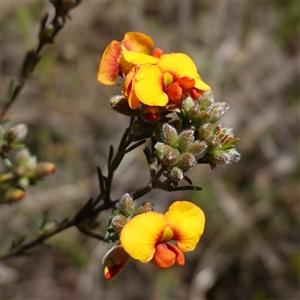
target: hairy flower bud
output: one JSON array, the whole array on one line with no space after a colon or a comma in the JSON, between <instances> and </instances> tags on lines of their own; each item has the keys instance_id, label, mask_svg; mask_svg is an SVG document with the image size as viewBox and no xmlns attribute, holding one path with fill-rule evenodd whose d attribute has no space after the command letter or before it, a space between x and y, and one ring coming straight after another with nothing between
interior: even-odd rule
<instances>
[{"instance_id":1,"label":"hairy flower bud","mask_svg":"<svg viewBox=\"0 0 300 300\"><path fill-rule=\"evenodd\" d=\"M184 172L178 167L173 167L169 173L168 176L172 181L181 181L184 177Z\"/></svg>"},{"instance_id":2,"label":"hairy flower bud","mask_svg":"<svg viewBox=\"0 0 300 300\"><path fill-rule=\"evenodd\" d=\"M181 153L186 151L191 145L194 141L194 131L192 130L183 130L178 137L178 149Z\"/></svg>"},{"instance_id":3,"label":"hairy flower bud","mask_svg":"<svg viewBox=\"0 0 300 300\"><path fill-rule=\"evenodd\" d=\"M210 122L213 124L220 120L225 114L229 108L228 104L225 102L218 102L213 104L212 103L211 110L211 118Z\"/></svg>"},{"instance_id":4,"label":"hairy flower bud","mask_svg":"<svg viewBox=\"0 0 300 300\"><path fill-rule=\"evenodd\" d=\"M188 152L194 155L197 160L202 156L207 148L207 144L203 141L196 140L188 149L187 152Z\"/></svg>"},{"instance_id":5,"label":"hairy flower bud","mask_svg":"<svg viewBox=\"0 0 300 300\"><path fill-rule=\"evenodd\" d=\"M228 164L239 161L241 157L241 154L235 149L232 149L228 150L217 150L212 153L211 154L213 158L213 161L218 164Z\"/></svg>"},{"instance_id":6,"label":"hairy flower bud","mask_svg":"<svg viewBox=\"0 0 300 300\"><path fill-rule=\"evenodd\" d=\"M121 198L118 205L118 210L123 216L127 218L131 216L134 212L135 208L134 202L131 196L127 193L125 193Z\"/></svg>"},{"instance_id":7,"label":"hairy flower bud","mask_svg":"<svg viewBox=\"0 0 300 300\"><path fill-rule=\"evenodd\" d=\"M12 127L7 131L6 135L7 143L10 144L8 145L17 143L23 140L26 136L28 132L28 128L26 124L21 123Z\"/></svg>"},{"instance_id":8,"label":"hairy flower bud","mask_svg":"<svg viewBox=\"0 0 300 300\"><path fill-rule=\"evenodd\" d=\"M136 111L131 109L128 103L128 99L122 95L117 95L110 98L109 103L112 109L119 113L124 114L122 115L132 116L136 114Z\"/></svg>"},{"instance_id":9,"label":"hairy flower bud","mask_svg":"<svg viewBox=\"0 0 300 300\"><path fill-rule=\"evenodd\" d=\"M200 125L199 131L199 135L198 133L199 139L204 141L210 136L214 133L213 132L212 124L208 123L205 124L201 126Z\"/></svg>"},{"instance_id":10,"label":"hairy flower bud","mask_svg":"<svg viewBox=\"0 0 300 300\"><path fill-rule=\"evenodd\" d=\"M209 137L204 141L206 142L208 147L206 148L210 151L215 149L219 147L220 147L220 143L219 138L215 135L213 135Z\"/></svg>"},{"instance_id":11,"label":"hairy flower bud","mask_svg":"<svg viewBox=\"0 0 300 300\"><path fill-rule=\"evenodd\" d=\"M146 202L141 204L136 208L134 215L135 214L136 215L147 212L152 211L154 206L153 202Z\"/></svg>"},{"instance_id":12,"label":"hairy flower bud","mask_svg":"<svg viewBox=\"0 0 300 300\"><path fill-rule=\"evenodd\" d=\"M162 141L166 144L169 145L174 148L177 148L177 141L178 135L176 129L172 126L166 123L164 124L163 124L161 132Z\"/></svg>"},{"instance_id":13,"label":"hairy flower bud","mask_svg":"<svg viewBox=\"0 0 300 300\"><path fill-rule=\"evenodd\" d=\"M163 157L162 162L165 166L170 167L174 166L177 162L178 158L180 154L178 150L176 149L170 148L172 147L167 146L166 150Z\"/></svg>"},{"instance_id":14,"label":"hairy flower bud","mask_svg":"<svg viewBox=\"0 0 300 300\"><path fill-rule=\"evenodd\" d=\"M202 124L206 123L211 122L212 117L212 113L210 109L206 109L201 111L200 112L198 116L198 122L200 122Z\"/></svg>"},{"instance_id":15,"label":"hairy flower bud","mask_svg":"<svg viewBox=\"0 0 300 300\"><path fill-rule=\"evenodd\" d=\"M170 167L174 166L177 162L178 158L180 154L178 150L171 147L162 143L158 142L155 146L155 151L158 158L165 166Z\"/></svg>"},{"instance_id":16,"label":"hairy flower bud","mask_svg":"<svg viewBox=\"0 0 300 300\"><path fill-rule=\"evenodd\" d=\"M127 222L128 221L125 216L124 216L120 214L113 217L113 218L111 222L111 224L113 228L116 231L114 232L120 233L123 228Z\"/></svg>"},{"instance_id":17,"label":"hairy flower bud","mask_svg":"<svg viewBox=\"0 0 300 300\"><path fill-rule=\"evenodd\" d=\"M198 99L198 101L200 105L201 108L208 107L214 103L215 102L213 92L212 94L212 90L207 90L206 92L201 95Z\"/></svg>"},{"instance_id":18,"label":"hairy flower bud","mask_svg":"<svg viewBox=\"0 0 300 300\"><path fill-rule=\"evenodd\" d=\"M185 154L180 155L177 166L181 169L186 172L187 171L194 167L196 165L197 161L194 155L190 153L183 153Z\"/></svg>"},{"instance_id":19,"label":"hairy flower bud","mask_svg":"<svg viewBox=\"0 0 300 300\"><path fill-rule=\"evenodd\" d=\"M182 103L182 109L187 112L188 111L194 106L195 102L191 97L187 97Z\"/></svg>"}]
</instances>

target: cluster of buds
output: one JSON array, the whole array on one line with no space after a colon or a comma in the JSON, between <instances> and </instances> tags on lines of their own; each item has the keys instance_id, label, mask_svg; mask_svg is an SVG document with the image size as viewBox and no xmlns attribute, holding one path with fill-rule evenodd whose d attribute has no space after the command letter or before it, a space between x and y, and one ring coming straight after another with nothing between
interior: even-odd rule
<instances>
[{"instance_id":1,"label":"cluster of buds","mask_svg":"<svg viewBox=\"0 0 300 300\"><path fill-rule=\"evenodd\" d=\"M1 203L10 203L18 201L25 197L25 190L28 186L33 184L37 181L55 172L56 168L51 162L38 162L36 157L30 154L29 150L19 143L24 140L28 132L26 124L17 124L5 132L1 126L1 141L0 152L2 157L3 165L2 163L3 168L0 175L0 183ZM10 160L6 155L10 150L19 150L17 149L24 148L18 151L14 159Z\"/></svg>"},{"instance_id":2,"label":"cluster of buds","mask_svg":"<svg viewBox=\"0 0 300 300\"><path fill-rule=\"evenodd\" d=\"M167 171L168 173L168 177L173 181L179 181L183 179L186 172L193 168L197 163L197 162L203 155L207 147L206 143L202 141L195 140L195 134L194 130L183 130L179 135L173 126L166 123L162 125L162 131L161 138L162 142L157 142L155 146L155 152L157 157Z\"/></svg>"},{"instance_id":3,"label":"cluster of buds","mask_svg":"<svg viewBox=\"0 0 300 300\"><path fill-rule=\"evenodd\" d=\"M207 123L214 124L220 120L225 114L229 108L228 104L225 102L215 102L213 93L210 89L204 93L196 100L192 99L191 97L187 97L182 104L182 113L183 117L187 120L187 126L197 128L200 126Z\"/></svg>"},{"instance_id":4,"label":"cluster of buds","mask_svg":"<svg viewBox=\"0 0 300 300\"><path fill-rule=\"evenodd\" d=\"M153 203L151 202L146 202L141 204L137 206L136 205L132 197L127 193L125 193L120 199L118 203L118 205L116 211L114 211L111 221L111 229L112 227L114 233L116 233L117 239L119 234L125 225L130 219L139 214L151 211L153 210Z\"/></svg>"}]
</instances>

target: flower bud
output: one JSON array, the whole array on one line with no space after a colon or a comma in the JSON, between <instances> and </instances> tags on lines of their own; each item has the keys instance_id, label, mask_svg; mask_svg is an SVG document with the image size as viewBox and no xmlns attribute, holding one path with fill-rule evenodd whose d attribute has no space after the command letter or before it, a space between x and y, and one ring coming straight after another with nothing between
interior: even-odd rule
<instances>
[{"instance_id":1,"label":"flower bud","mask_svg":"<svg viewBox=\"0 0 300 300\"><path fill-rule=\"evenodd\" d=\"M201 126L200 125L199 132L199 139L204 141L210 136L214 133L213 132L212 124L208 123L205 124Z\"/></svg>"},{"instance_id":2,"label":"flower bud","mask_svg":"<svg viewBox=\"0 0 300 300\"><path fill-rule=\"evenodd\" d=\"M230 155L230 162L233 163L231 162L236 162L240 161L241 157L241 155L237 150L233 148L234 149L231 149L227 150L227 154Z\"/></svg>"},{"instance_id":3,"label":"flower bud","mask_svg":"<svg viewBox=\"0 0 300 300\"><path fill-rule=\"evenodd\" d=\"M116 231L114 232L120 233L123 228L127 222L127 220L124 215L119 214L114 217L113 218L111 222L111 224L113 228Z\"/></svg>"},{"instance_id":4,"label":"flower bud","mask_svg":"<svg viewBox=\"0 0 300 300\"><path fill-rule=\"evenodd\" d=\"M115 276L119 271L123 269L129 257L129 256L121 245L115 245L106 253L102 260L102 264L104 267L104 277L107 281L108 280Z\"/></svg>"},{"instance_id":5,"label":"flower bud","mask_svg":"<svg viewBox=\"0 0 300 300\"><path fill-rule=\"evenodd\" d=\"M28 178L29 177L21 177L18 181L18 185L23 188L25 189L25 188L29 186L30 182Z\"/></svg>"},{"instance_id":6,"label":"flower bud","mask_svg":"<svg viewBox=\"0 0 300 300\"><path fill-rule=\"evenodd\" d=\"M234 162L238 162L241 158L241 154L235 149L232 149L228 150L218 150L211 153L213 157L214 162L218 164L229 164Z\"/></svg>"},{"instance_id":7,"label":"flower bud","mask_svg":"<svg viewBox=\"0 0 300 300\"><path fill-rule=\"evenodd\" d=\"M39 233L38 231L39 236L44 236L48 234L53 232L57 227L57 223L56 222L52 220L48 220L39 231Z\"/></svg>"},{"instance_id":8,"label":"flower bud","mask_svg":"<svg viewBox=\"0 0 300 300\"><path fill-rule=\"evenodd\" d=\"M167 145L165 145L164 151L162 156L161 157L160 161L168 168L174 166L177 162L178 158L180 154L178 150L176 149L174 149Z\"/></svg>"},{"instance_id":9,"label":"flower bud","mask_svg":"<svg viewBox=\"0 0 300 300\"><path fill-rule=\"evenodd\" d=\"M21 150L17 153L16 158L18 166L19 165L24 164L29 160L31 156L29 150L26 148L25 148Z\"/></svg>"},{"instance_id":10,"label":"flower bud","mask_svg":"<svg viewBox=\"0 0 300 300\"><path fill-rule=\"evenodd\" d=\"M162 140L165 144L169 145L174 148L177 148L177 141L178 135L176 129L172 126L166 123L162 125L162 130L161 137L162 135Z\"/></svg>"},{"instance_id":11,"label":"flower bud","mask_svg":"<svg viewBox=\"0 0 300 300\"><path fill-rule=\"evenodd\" d=\"M178 167L173 167L169 173L168 176L172 181L180 181L184 178L184 174L182 170Z\"/></svg>"},{"instance_id":12,"label":"flower bud","mask_svg":"<svg viewBox=\"0 0 300 300\"><path fill-rule=\"evenodd\" d=\"M128 103L128 99L122 95L115 95L117 96L113 96L109 101L109 103L112 109L119 113L124 114L122 115L132 116L136 114L136 111L131 109Z\"/></svg>"},{"instance_id":13,"label":"flower bud","mask_svg":"<svg viewBox=\"0 0 300 300\"><path fill-rule=\"evenodd\" d=\"M206 109L201 111L200 112L198 116L198 119L202 124L210 122L212 118L212 114L210 109Z\"/></svg>"},{"instance_id":14,"label":"flower bud","mask_svg":"<svg viewBox=\"0 0 300 300\"><path fill-rule=\"evenodd\" d=\"M136 208L134 215L139 215L137 214L145 213L150 211L154 211L153 210L154 205L153 202L147 202L143 203Z\"/></svg>"},{"instance_id":15,"label":"flower bud","mask_svg":"<svg viewBox=\"0 0 300 300\"><path fill-rule=\"evenodd\" d=\"M211 90L208 90L200 96L198 100L199 104L201 108L208 107L214 103L214 96Z\"/></svg>"},{"instance_id":16,"label":"flower bud","mask_svg":"<svg viewBox=\"0 0 300 300\"><path fill-rule=\"evenodd\" d=\"M14 126L7 131L6 136L7 142L9 145L17 143L23 140L26 136L28 132L28 128L26 124L21 123Z\"/></svg>"},{"instance_id":17,"label":"flower bud","mask_svg":"<svg viewBox=\"0 0 300 300\"><path fill-rule=\"evenodd\" d=\"M13 189L10 189L5 193L4 200L5 203L12 203L20 200L24 198L25 196L25 192L23 190L15 188L11 188Z\"/></svg>"},{"instance_id":18,"label":"flower bud","mask_svg":"<svg viewBox=\"0 0 300 300\"><path fill-rule=\"evenodd\" d=\"M54 164L45 162L43 163L39 163L35 169L35 175L39 178L41 178L54 173L56 170L56 168Z\"/></svg>"},{"instance_id":19,"label":"flower bud","mask_svg":"<svg viewBox=\"0 0 300 300\"><path fill-rule=\"evenodd\" d=\"M155 148L155 152L157 157L161 162L164 156L165 150L166 152L167 145L165 145L165 144L161 142L157 142L154 147Z\"/></svg>"},{"instance_id":20,"label":"flower bud","mask_svg":"<svg viewBox=\"0 0 300 300\"><path fill-rule=\"evenodd\" d=\"M192 168L197 164L197 160L196 160L194 155L190 153L185 153L181 155L180 155L177 166L181 169L186 172L187 171Z\"/></svg>"},{"instance_id":21,"label":"flower bud","mask_svg":"<svg viewBox=\"0 0 300 300\"><path fill-rule=\"evenodd\" d=\"M9 172L10 173L0 174L0 183L3 183L12 179L13 177L13 173Z\"/></svg>"},{"instance_id":22,"label":"flower bud","mask_svg":"<svg viewBox=\"0 0 300 300\"><path fill-rule=\"evenodd\" d=\"M143 121L147 123L153 123L157 121L159 117L159 112L157 107L153 106L142 105L139 111L140 113L140 115Z\"/></svg>"},{"instance_id":23,"label":"flower bud","mask_svg":"<svg viewBox=\"0 0 300 300\"><path fill-rule=\"evenodd\" d=\"M220 150L218 150L211 153L211 154L213 158L212 160L216 163L219 164L229 164L230 162L230 155L227 154L226 151Z\"/></svg>"},{"instance_id":24,"label":"flower bud","mask_svg":"<svg viewBox=\"0 0 300 300\"><path fill-rule=\"evenodd\" d=\"M213 150L219 147L220 147L220 143L219 138L215 135L213 135L209 137L204 141L206 142L208 147L206 148L209 150Z\"/></svg>"},{"instance_id":25,"label":"flower bud","mask_svg":"<svg viewBox=\"0 0 300 300\"><path fill-rule=\"evenodd\" d=\"M207 144L203 141L196 140L188 149L187 152L188 152L194 155L197 160L202 156L207 148Z\"/></svg>"},{"instance_id":26,"label":"flower bud","mask_svg":"<svg viewBox=\"0 0 300 300\"><path fill-rule=\"evenodd\" d=\"M198 103L196 102L194 102L194 104L189 110L187 113L189 118L192 120L196 120L199 119L200 109L200 107Z\"/></svg>"},{"instance_id":27,"label":"flower bud","mask_svg":"<svg viewBox=\"0 0 300 300\"><path fill-rule=\"evenodd\" d=\"M194 131L192 130L183 130L178 137L178 149L181 153L186 151L191 145L194 141Z\"/></svg>"},{"instance_id":28,"label":"flower bud","mask_svg":"<svg viewBox=\"0 0 300 300\"><path fill-rule=\"evenodd\" d=\"M131 217L129 216L133 215L135 208L134 202L131 196L127 193L125 193L121 198L118 205L118 211L126 218Z\"/></svg>"},{"instance_id":29,"label":"flower bud","mask_svg":"<svg viewBox=\"0 0 300 300\"><path fill-rule=\"evenodd\" d=\"M229 108L228 104L224 102L216 102L218 103L214 103L211 107L212 112L211 113L211 118L210 122L213 124L220 120L225 114Z\"/></svg>"},{"instance_id":30,"label":"flower bud","mask_svg":"<svg viewBox=\"0 0 300 300\"><path fill-rule=\"evenodd\" d=\"M187 112L193 107L195 103L193 99L191 97L187 97L187 98L183 100L182 105L182 109Z\"/></svg>"}]
</instances>

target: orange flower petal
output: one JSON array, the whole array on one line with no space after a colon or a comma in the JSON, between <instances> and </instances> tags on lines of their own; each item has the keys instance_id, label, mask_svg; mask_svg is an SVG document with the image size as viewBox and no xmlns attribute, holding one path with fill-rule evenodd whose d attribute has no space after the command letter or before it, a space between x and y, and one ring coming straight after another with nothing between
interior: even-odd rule
<instances>
[{"instance_id":1,"label":"orange flower petal","mask_svg":"<svg viewBox=\"0 0 300 300\"><path fill-rule=\"evenodd\" d=\"M155 246L160 240L164 230L166 223L164 215L154 212L148 212L136 216L129 221L124 227L121 232L120 237L120 241L126 252L133 258L145 263L151 260L155 252Z\"/></svg>"},{"instance_id":2,"label":"orange flower petal","mask_svg":"<svg viewBox=\"0 0 300 300\"><path fill-rule=\"evenodd\" d=\"M165 269L172 267L175 264L176 260L176 254L171 250L169 250L169 249L165 243L159 243L155 248L155 253L152 260L153 263L160 268Z\"/></svg>"},{"instance_id":3,"label":"orange flower petal","mask_svg":"<svg viewBox=\"0 0 300 300\"><path fill-rule=\"evenodd\" d=\"M174 233L174 239L177 243L179 248L184 252L193 251L203 233L205 224L205 216L203 212L199 207L192 203L187 201L176 201L170 206L168 211L165 215L167 220L167 224L173 229Z\"/></svg>"},{"instance_id":4,"label":"orange flower petal","mask_svg":"<svg viewBox=\"0 0 300 300\"><path fill-rule=\"evenodd\" d=\"M178 83L181 88L185 91L187 91L193 88L195 84L195 79L192 78L187 76L186 76L179 78L176 82Z\"/></svg>"},{"instance_id":5,"label":"orange flower petal","mask_svg":"<svg viewBox=\"0 0 300 300\"><path fill-rule=\"evenodd\" d=\"M166 92L168 96L171 101L176 102L180 101L182 98L183 93L182 89L179 85L178 82L173 82L169 87L165 89L165 93Z\"/></svg>"},{"instance_id":6,"label":"orange flower petal","mask_svg":"<svg viewBox=\"0 0 300 300\"><path fill-rule=\"evenodd\" d=\"M167 94L163 90L163 81L164 77L160 69L156 65L146 64L141 66L135 77L135 87L134 87L136 95L141 102L149 106L166 106L168 102L168 98Z\"/></svg>"},{"instance_id":7,"label":"orange flower petal","mask_svg":"<svg viewBox=\"0 0 300 300\"><path fill-rule=\"evenodd\" d=\"M134 90L135 82L135 78L136 74L139 69L139 66L134 66L136 67L132 68L125 78L123 86L123 92L126 98L127 97L128 99L128 103L131 109L137 109L139 106L140 102L136 95Z\"/></svg>"},{"instance_id":8,"label":"orange flower petal","mask_svg":"<svg viewBox=\"0 0 300 300\"><path fill-rule=\"evenodd\" d=\"M147 54L150 54L152 50L154 44L152 39L148 36L142 33L136 32L127 32L124 37L122 43L126 48L127 50L132 51L139 52Z\"/></svg>"},{"instance_id":9,"label":"orange flower petal","mask_svg":"<svg viewBox=\"0 0 300 300\"><path fill-rule=\"evenodd\" d=\"M183 253L179 248L172 244L168 243L166 243L167 247L171 250L176 254L176 262L179 266L183 266L185 263L185 258Z\"/></svg>"},{"instance_id":10,"label":"orange flower petal","mask_svg":"<svg viewBox=\"0 0 300 300\"><path fill-rule=\"evenodd\" d=\"M97 80L102 83L106 85L111 85L115 84L115 80L117 77L119 73L119 61L121 53L121 43L114 40L113 40L107 47L104 52L98 68Z\"/></svg>"},{"instance_id":11,"label":"orange flower petal","mask_svg":"<svg viewBox=\"0 0 300 300\"><path fill-rule=\"evenodd\" d=\"M163 50L159 48L155 48L152 54L154 57L160 58L163 54Z\"/></svg>"}]
</instances>

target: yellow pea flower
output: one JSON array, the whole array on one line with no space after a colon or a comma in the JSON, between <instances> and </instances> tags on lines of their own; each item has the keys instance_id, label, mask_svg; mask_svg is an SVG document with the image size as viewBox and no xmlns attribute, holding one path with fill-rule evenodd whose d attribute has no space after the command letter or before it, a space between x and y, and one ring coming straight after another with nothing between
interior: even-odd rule
<instances>
[{"instance_id":1,"label":"yellow pea flower","mask_svg":"<svg viewBox=\"0 0 300 300\"><path fill-rule=\"evenodd\" d=\"M132 257L144 263L151 261L160 268L170 268L176 263L181 266L184 265L185 261L183 252L193 251L203 233L205 224L205 216L203 212L199 207L192 203L187 201L176 201L170 206L168 211L164 214L153 212L149 212L138 215L131 219L123 228L120 235L120 242L126 252ZM167 242L173 240L177 242L178 247Z\"/></svg>"},{"instance_id":2,"label":"yellow pea flower","mask_svg":"<svg viewBox=\"0 0 300 300\"><path fill-rule=\"evenodd\" d=\"M137 56L134 52L124 54L127 63L132 63L136 66L130 70L124 81L123 90L124 94L128 99L129 106L133 109L137 109L140 103L150 106L157 106L164 107L169 104L180 103L188 94L196 100L204 91L211 89L207 84L203 82L192 59L185 54L181 53L162 54L159 58L148 56Z\"/></svg>"},{"instance_id":3,"label":"yellow pea flower","mask_svg":"<svg viewBox=\"0 0 300 300\"><path fill-rule=\"evenodd\" d=\"M130 70L133 65L128 63L122 59L122 53L129 51L134 51L140 53L149 54L152 50L153 46L153 42L151 38L143 33L135 32L127 32L124 37L124 39L120 42L114 40L109 44L105 50L101 60L98 68L97 79L100 82L106 85L113 85L118 75L126 74Z\"/></svg>"}]
</instances>

